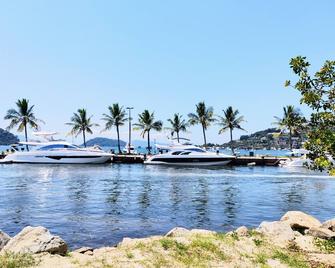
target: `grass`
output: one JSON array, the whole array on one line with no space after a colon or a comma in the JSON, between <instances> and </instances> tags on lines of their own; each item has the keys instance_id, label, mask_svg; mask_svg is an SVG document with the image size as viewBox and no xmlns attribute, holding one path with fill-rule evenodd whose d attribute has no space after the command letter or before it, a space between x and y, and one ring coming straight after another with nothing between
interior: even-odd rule
<instances>
[{"instance_id":1,"label":"grass","mask_svg":"<svg viewBox=\"0 0 335 268\"><path fill-rule=\"evenodd\" d=\"M160 240L161 246L162 246L164 250L168 250L174 247L175 243L175 241L171 239L167 238L164 238Z\"/></svg>"},{"instance_id":2,"label":"grass","mask_svg":"<svg viewBox=\"0 0 335 268\"><path fill-rule=\"evenodd\" d=\"M3 268L26 268L34 266L38 263L36 261L31 254L22 254L16 253L6 252L1 255L0 256L0 267Z\"/></svg>"},{"instance_id":3,"label":"grass","mask_svg":"<svg viewBox=\"0 0 335 268\"><path fill-rule=\"evenodd\" d=\"M134 258L134 254L132 252L128 252L127 251L126 256L128 259L133 259Z\"/></svg>"},{"instance_id":4,"label":"grass","mask_svg":"<svg viewBox=\"0 0 335 268\"><path fill-rule=\"evenodd\" d=\"M253 241L257 247L259 247L263 245L263 241L259 239L255 238L254 237Z\"/></svg>"},{"instance_id":5,"label":"grass","mask_svg":"<svg viewBox=\"0 0 335 268\"><path fill-rule=\"evenodd\" d=\"M335 252L335 240L325 240L317 238L315 238L314 243L320 250L327 253L331 253Z\"/></svg>"},{"instance_id":6,"label":"grass","mask_svg":"<svg viewBox=\"0 0 335 268\"><path fill-rule=\"evenodd\" d=\"M288 265L289 267L296 268L308 268L309 266L308 264L300 255L296 254L287 253L282 251L276 250L272 257L273 258L278 260L282 263Z\"/></svg>"},{"instance_id":7,"label":"grass","mask_svg":"<svg viewBox=\"0 0 335 268\"><path fill-rule=\"evenodd\" d=\"M208 262L213 261L222 261L227 260L227 256L225 254L215 242L216 238L215 236L211 237L201 236L195 236L188 245L181 243L171 238L163 238L159 240L159 242L164 251L169 251L168 255L179 262L188 267L204 267L208 266Z\"/></svg>"},{"instance_id":8,"label":"grass","mask_svg":"<svg viewBox=\"0 0 335 268\"><path fill-rule=\"evenodd\" d=\"M259 253L255 255L255 259L254 261L255 263L263 265L263 266L266 265L268 259L268 255L267 255L264 253Z\"/></svg>"}]
</instances>

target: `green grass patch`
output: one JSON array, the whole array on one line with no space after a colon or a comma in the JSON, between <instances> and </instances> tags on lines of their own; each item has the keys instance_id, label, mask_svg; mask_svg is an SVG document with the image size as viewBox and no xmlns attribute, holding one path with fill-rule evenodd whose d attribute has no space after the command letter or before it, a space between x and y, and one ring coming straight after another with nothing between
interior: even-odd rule
<instances>
[{"instance_id":1,"label":"green grass patch","mask_svg":"<svg viewBox=\"0 0 335 268\"><path fill-rule=\"evenodd\" d=\"M262 240L255 238L253 240L254 244L258 247L262 246L264 242Z\"/></svg>"},{"instance_id":2,"label":"green grass patch","mask_svg":"<svg viewBox=\"0 0 335 268\"><path fill-rule=\"evenodd\" d=\"M31 254L23 254L17 253L5 252L1 255L0 256L0 267L3 268L26 268L31 267L37 264L36 260L35 260Z\"/></svg>"},{"instance_id":3,"label":"green grass patch","mask_svg":"<svg viewBox=\"0 0 335 268\"><path fill-rule=\"evenodd\" d=\"M314 243L321 251L328 253L333 253L335 250L335 240L325 240L317 238L315 238Z\"/></svg>"},{"instance_id":4,"label":"green grass patch","mask_svg":"<svg viewBox=\"0 0 335 268\"><path fill-rule=\"evenodd\" d=\"M134 254L131 252L126 252L126 257L129 259L133 259L134 258Z\"/></svg>"},{"instance_id":5,"label":"green grass patch","mask_svg":"<svg viewBox=\"0 0 335 268\"><path fill-rule=\"evenodd\" d=\"M240 240L238 234L236 232L232 232L230 236L231 236L231 238L235 241L239 241Z\"/></svg>"},{"instance_id":6,"label":"green grass patch","mask_svg":"<svg viewBox=\"0 0 335 268\"><path fill-rule=\"evenodd\" d=\"M164 238L159 240L160 246L165 250L170 252L168 254L179 262L188 267L206 267L209 261L223 261L227 259L227 257L217 244L215 242L215 236L211 237L203 236L195 236L188 245L184 244L174 240L170 238Z\"/></svg>"},{"instance_id":7,"label":"green grass patch","mask_svg":"<svg viewBox=\"0 0 335 268\"><path fill-rule=\"evenodd\" d=\"M255 255L255 257L254 262L258 264L263 265L263 266L266 265L268 258L268 256L264 253L259 253Z\"/></svg>"},{"instance_id":8,"label":"green grass patch","mask_svg":"<svg viewBox=\"0 0 335 268\"><path fill-rule=\"evenodd\" d=\"M276 250L272 257L273 258L278 260L282 263L288 265L289 267L296 268L308 268L309 266L308 264L300 255L296 254L292 254L277 250Z\"/></svg>"},{"instance_id":9,"label":"green grass patch","mask_svg":"<svg viewBox=\"0 0 335 268\"><path fill-rule=\"evenodd\" d=\"M165 249L163 250L168 250L174 247L176 242L172 239L168 238L164 238L160 240L160 242L161 246Z\"/></svg>"}]
</instances>

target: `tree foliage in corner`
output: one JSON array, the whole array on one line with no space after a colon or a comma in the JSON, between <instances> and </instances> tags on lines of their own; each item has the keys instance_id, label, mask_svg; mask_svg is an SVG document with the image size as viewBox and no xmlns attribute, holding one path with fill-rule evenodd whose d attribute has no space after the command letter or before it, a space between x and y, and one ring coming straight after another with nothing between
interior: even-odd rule
<instances>
[{"instance_id":1,"label":"tree foliage in corner","mask_svg":"<svg viewBox=\"0 0 335 268\"><path fill-rule=\"evenodd\" d=\"M284 86L291 86L299 91L302 94L301 103L307 105L313 110L309 124L308 139L304 147L310 151L309 158L314 161L312 168L322 170L327 170L333 175L335 175L335 167L331 160L331 159L335 159L335 61L326 61L319 71L312 75L311 75L309 70L310 64L306 59L306 57L299 56L291 59L290 66L294 73L298 76L298 80L295 84L291 84L291 81L286 81Z\"/></svg>"}]
</instances>

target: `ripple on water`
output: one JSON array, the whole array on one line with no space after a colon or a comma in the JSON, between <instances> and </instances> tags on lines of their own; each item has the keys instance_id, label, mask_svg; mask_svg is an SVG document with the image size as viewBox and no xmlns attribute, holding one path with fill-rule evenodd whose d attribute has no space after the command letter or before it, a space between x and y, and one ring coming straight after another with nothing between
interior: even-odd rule
<instances>
[{"instance_id":1,"label":"ripple on water","mask_svg":"<svg viewBox=\"0 0 335 268\"><path fill-rule=\"evenodd\" d=\"M141 237L149 235L166 233L170 229L176 226L191 228L205 228L220 231L225 231L241 225L256 226L263 220L276 220L288 210L301 210L316 216L321 220L334 217L335 180L323 174L311 172L303 169L297 170L270 167L206 168L181 168L153 166L130 165L73 166L67 165L0 165L0 228L12 235L28 225L43 225L62 237L73 247L85 245L94 247L115 244L124 237Z\"/></svg>"}]
</instances>

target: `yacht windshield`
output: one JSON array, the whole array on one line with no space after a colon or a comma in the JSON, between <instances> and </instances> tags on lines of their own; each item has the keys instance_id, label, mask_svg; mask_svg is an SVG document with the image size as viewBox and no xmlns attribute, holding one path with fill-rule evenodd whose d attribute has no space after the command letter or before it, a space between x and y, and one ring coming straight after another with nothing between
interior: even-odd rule
<instances>
[{"instance_id":1,"label":"yacht windshield","mask_svg":"<svg viewBox=\"0 0 335 268\"><path fill-rule=\"evenodd\" d=\"M190 149L185 149L186 151L197 152L205 152L205 150L198 148L188 148Z\"/></svg>"},{"instance_id":2,"label":"yacht windshield","mask_svg":"<svg viewBox=\"0 0 335 268\"><path fill-rule=\"evenodd\" d=\"M75 149L79 148L73 145L61 144L52 144L54 145L49 145L41 147L37 150L42 151L49 150L62 149Z\"/></svg>"}]
</instances>

